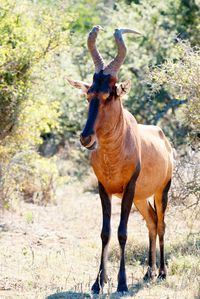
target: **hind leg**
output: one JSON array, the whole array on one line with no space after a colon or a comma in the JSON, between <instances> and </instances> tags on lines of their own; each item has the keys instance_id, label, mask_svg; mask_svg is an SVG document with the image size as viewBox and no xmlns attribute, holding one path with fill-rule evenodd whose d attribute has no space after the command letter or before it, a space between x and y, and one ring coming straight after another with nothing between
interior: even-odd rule
<instances>
[{"instance_id":1,"label":"hind leg","mask_svg":"<svg viewBox=\"0 0 200 299\"><path fill-rule=\"evenodd\" d=\"M167 184L163 192L155 194L155 203L157 215L158 222L157 223L157 232L159 237L160 255L160 261L159 274L158 278L163 279L167 278L166 277L167 272L166 271L165 261L164 248L164 243L165 225L164 218L168 200L168 192L170 188L171 183L171 179Z\"/></svg>"},{"instance_id":2,"label":"hind leg","mask_svg":"<svg viewBox=\"0 0 200 299\"><path fill-rule=\"evenodd\" d=\"M135 199L134 202L135 205L145 220L149 231L149 248L148 265L148 269L144 277L144 280L155 279L157 275L156 270L156 246L157 226L157 216L154 210L146 199Z\"/></svg>"}]
</instances>

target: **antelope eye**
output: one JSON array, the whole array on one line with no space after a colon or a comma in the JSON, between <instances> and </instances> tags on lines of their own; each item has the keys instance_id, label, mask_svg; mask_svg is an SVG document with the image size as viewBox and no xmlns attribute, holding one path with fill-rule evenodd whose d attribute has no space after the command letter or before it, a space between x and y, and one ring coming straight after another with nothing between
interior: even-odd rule
<instances>
[{"instance_id":1,"label":"antelope eye","mask_svg":"<svg viewBox=\"0 0 200 299\"><path fill-rule=\"evenodd\" d=\"M105 101L106 100L109 98L110 94L111 93L101 93L101 99Z\"/></svg>"},{"instance_id":2,"label":"antelope eye","mask_svg":"<svg viewBox=\"0 0 200 299\"><path fill-rule=\"evenodd\" d=\"M92 90L88 90L87 95L88 102L95 94Z\"/></svg>"}]
</instances>

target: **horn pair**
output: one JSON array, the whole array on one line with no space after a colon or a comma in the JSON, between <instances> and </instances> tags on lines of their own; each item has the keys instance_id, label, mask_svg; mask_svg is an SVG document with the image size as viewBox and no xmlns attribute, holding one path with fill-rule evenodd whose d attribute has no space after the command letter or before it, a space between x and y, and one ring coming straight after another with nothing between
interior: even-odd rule
<instances>
[{"instance_id":1,"label":"horn pair","mask_svg":"<svg viewBox=\"0 0 200 299\"><path fill-rule=\"evenodd\" d=\"M116 77L119 70L125 59L127 51L122 35L125 33L132 33L141 35L140 34L140 33L134 30L125 28L123 29L116 29L114 33L114 35L118 50L118 52L115 58L106 66L105 65L103 59L96 46L96 39L100 30L104 29L100 26L98 25L93 27L89 34L87 42L88 48L92 57L95 67L95 73L99 73L102 69L104 74L108 75L109 74Z\"/></svg>"}]
</instances>

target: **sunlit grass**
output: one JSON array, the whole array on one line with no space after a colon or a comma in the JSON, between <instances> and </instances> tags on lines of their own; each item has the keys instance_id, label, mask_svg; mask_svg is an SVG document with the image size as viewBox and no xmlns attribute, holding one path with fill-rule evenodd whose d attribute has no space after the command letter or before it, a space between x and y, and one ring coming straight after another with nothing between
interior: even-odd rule
<instances>
[{"instance_id":1,"label":"sunlit grass","mask_svg":"<svg viewBox=\"0 0 200 299\"><path fill-rule=\"evenodd\" d=\"M17 298L29 299L33 298L40 299L89 298L92 284L98 271L101 246L99 234L101 229L101 211L100 202L97 194L87 192L83 193L77 185L66 188L57 193L60 199L57 206L38 206L28 203L22 204L18 213L12 214L6 211L2 216L2 227L0 235L0 298L6 299ZM195 233L191 234L191 230L186 226L177 229L178 225L182 216L178 209L175 214L172 206L168 211L166 241L166 253L168 276L166 282L144 283L142 279L147 268L148 235L146 225L137 212L133 212L130 217L128 242L126 251L127 269L127 280L130 293L127 298L145 299L150 298L154 299L169 298L197 299L199 295L200 260L199 255L199 235ZM119 199L113 199L112 236L109 252L109 261L108 265L109 281L103 289L103 295L98 298L121 298L121 295L116 293L119 264L119 248L117 238L117 228L119 220L120 204ZM173 224L170 218L173 213ZM191 212L188 210L188 220Z\"/></svg>"}]
</instances>

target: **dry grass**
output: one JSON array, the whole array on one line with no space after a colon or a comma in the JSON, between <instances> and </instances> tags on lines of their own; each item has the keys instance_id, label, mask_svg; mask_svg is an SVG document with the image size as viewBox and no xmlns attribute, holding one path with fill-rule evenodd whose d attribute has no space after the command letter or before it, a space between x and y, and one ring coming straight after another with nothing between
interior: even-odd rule
<instances>
[{"instance_id":1,"label":"dry grass","mask_svg":"<svg viewBox=\"0 0 200 299\"><path fill-rule=\"evenodd\" d=\"M15 214L7 212L1 215L0 230L0 298L6 299L14 298L33 299L46 298L50 299L83 298L90 298L90 289L97 273L101 244L99 236L101 228L101 209L98 195L93 193L83 193L79 185L75 185L60 191L58 195L60 199L57 205L44 207L26 203L21 204ZM192 225L189 225L191 217L189 209L182 212L182 208L170 207L167 214L166 251L168 266L168 277L166 281L158 283L143 283L142 278L146 269L148 239L146 226L140 215L133 210L129 224L129 240L127 246L127 274L130 294L125 298L148 299L174 299L178 298L185 299L200 298L199 284L200 270L199 248L200 244L198 219L192 219ZM117 226L119 221L120 203L119 199L113 199L112 232L112 237L110 247L109 267L108 267L110 279L99 298L121 298L122 295L115 293L117 284L118 260Z\"/></svg>"}]
</instances>

